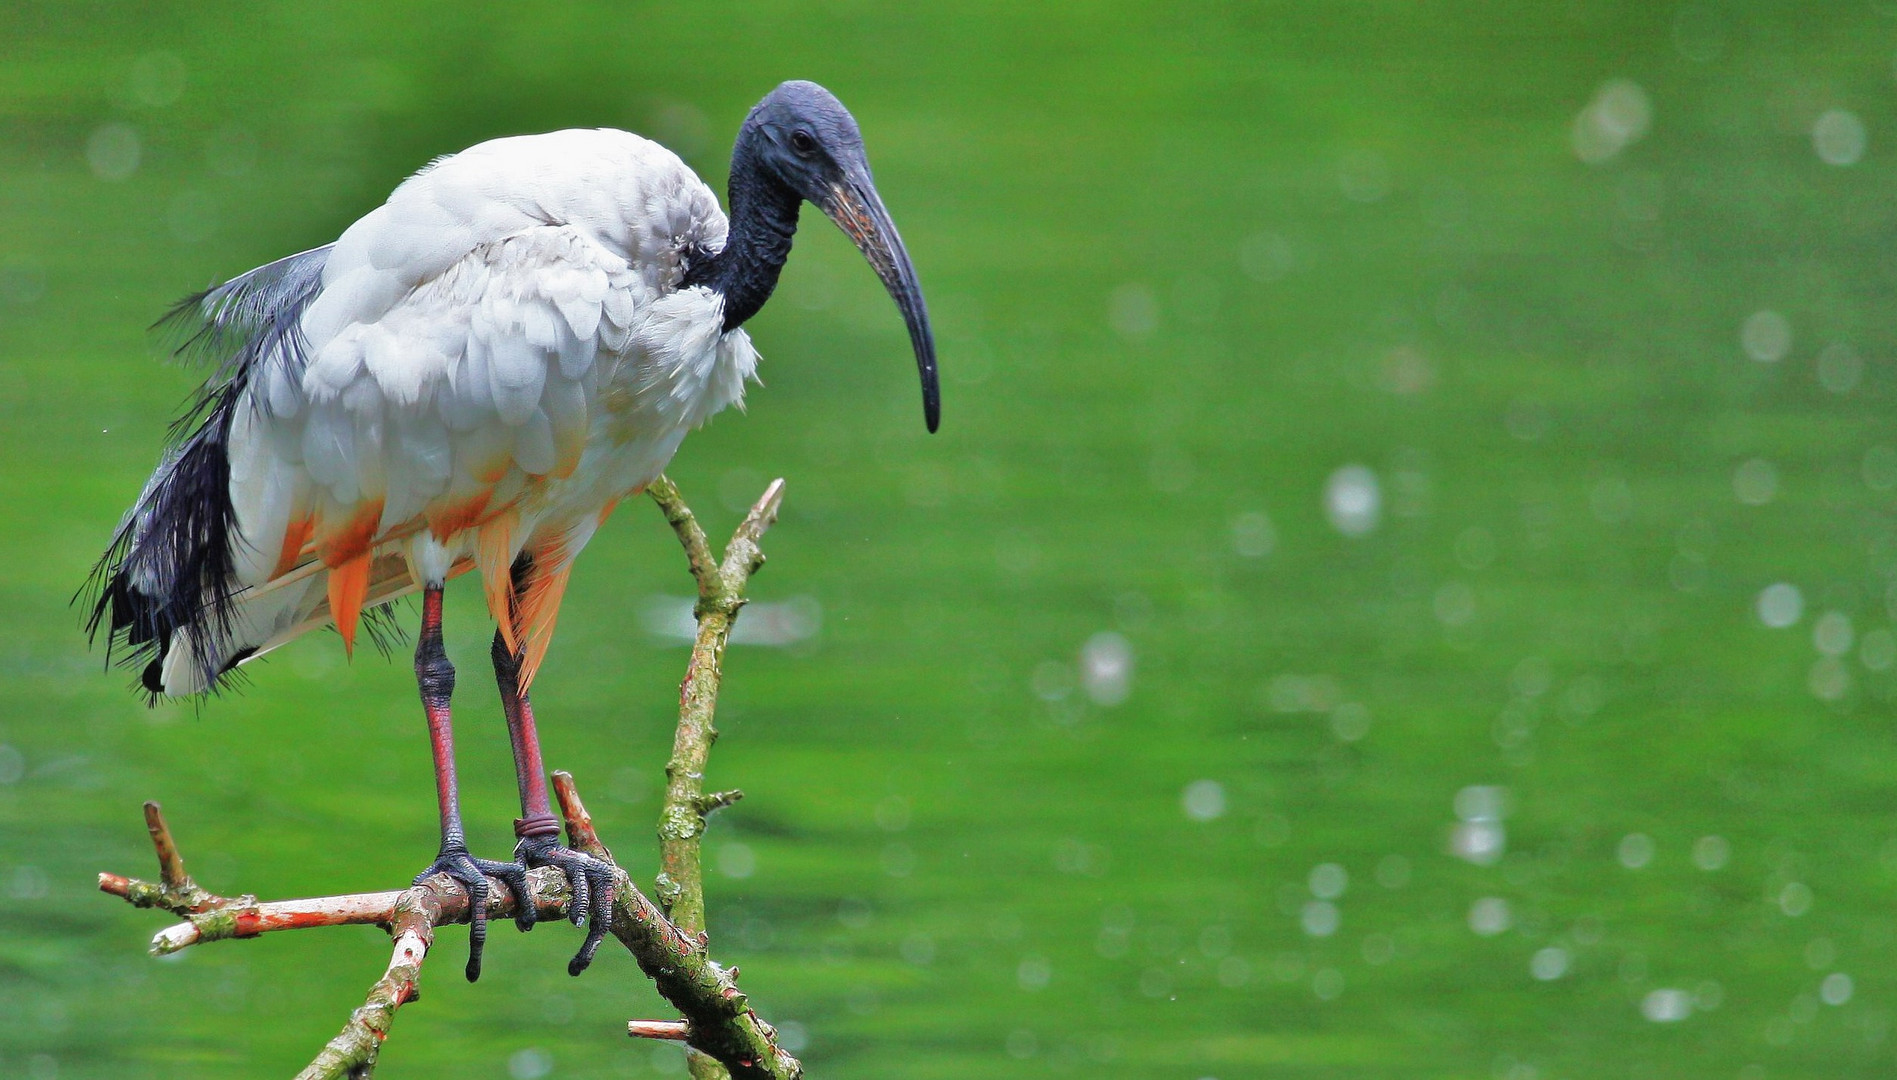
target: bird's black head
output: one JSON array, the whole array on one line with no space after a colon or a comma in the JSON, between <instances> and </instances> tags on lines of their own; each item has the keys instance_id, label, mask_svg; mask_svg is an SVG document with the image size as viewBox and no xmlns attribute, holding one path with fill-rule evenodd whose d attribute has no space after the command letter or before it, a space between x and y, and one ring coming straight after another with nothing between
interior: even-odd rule
<instances>
[{"instance_id":1,"label":"bird's black head","mask_svg":"<svg viewBox=\"0 0 1897 1080\"><path fill-rule=\"evenodd\" d=\"M927 428L933 433L939 424L940 401L932 329L913 265L875 187L857 123L840 101L823 87L808 81L788 81L777 87L749 112L734 147L731 180L732 240L726 251L735 259L750 261L753 270L734 265L728 270L756 281L757 261L774 259L763 296L736 297L727 292L727 325L748 318L763 301L788 250L799 201L815 203L852 240L881 279L905 318L922 383ZM744 292L744 281L731 282Z\"/></svg>"},{"instance_id":2,"label":"bird's black head","mask_svg":"<svg viewBox=\"0 0 1897 1080\"><path fill-rule=\"evenodd\" d=\"M836 185L847 183L853 172L867 177L869 171L861 134L855 119L835 96L818 84L801 80L784 82L753 107L744 124L739 140L749 136L757 162L776 180L804 199L820 205Z\"/></svg>"}]
</instances>

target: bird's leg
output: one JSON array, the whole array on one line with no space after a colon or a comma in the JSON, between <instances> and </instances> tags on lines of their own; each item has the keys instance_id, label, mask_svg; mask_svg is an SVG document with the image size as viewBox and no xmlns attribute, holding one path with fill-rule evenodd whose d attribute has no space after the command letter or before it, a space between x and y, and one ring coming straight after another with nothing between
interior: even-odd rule
<instances>
[{"instance_id":1,"label":"bird's leg","mask_svg":"<svg viewBox=\"0 0 1897 1080\"><path fill-rule=\"evenodd\" d=\"M577 975L589 966L605 934L614 896L612 867L608 863L559 844L559 819L552 813L533 712L527 695L519 686L520 658L497 630L491 652L503 709L506 717L516 765L522 815L514 824L518 842L515 853L521 867L555 866L568 878L573 899L567 914L574 925L586 924L589 930L580 949L567 965L570 975Z\"/></svg>"},{"instance_id":2,"label":"bird's leg","mask_svg":"<svg viewBox=\"0 0 1897 1080\"><path fill-rule=\"evenodd\" d=\"M479 978L486 934L487 874L493 874L514 890L518 910L533 911L523 868L518 863L476 859L469 853L458 799L450 705L456 676L442 642L442 586L434 583L424 590L422 624L417 647L415 664L420 694L429 726L440 813L440 847L435 861L414 880L416 884L437 873L444 873L467 888L471 901L470 951L465 974L470 982Z\"/></svg>"}]
</instances>

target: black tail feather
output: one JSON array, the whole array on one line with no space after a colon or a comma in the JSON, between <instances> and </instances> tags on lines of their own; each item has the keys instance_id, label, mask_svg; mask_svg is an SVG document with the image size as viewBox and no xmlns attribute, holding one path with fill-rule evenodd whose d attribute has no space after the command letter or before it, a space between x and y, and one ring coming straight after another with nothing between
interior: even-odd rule
<instances>
[{"instance_id":1,"label":"black tail feather","mask_svg":"<svg viewBox=\"0 0 1897 1080\"><path fill-rule=\"evenodd\" d=\"M219 391L202 426L165 458L92 572L86 591L93 597L86 631L95 642L104 634L108 660L142 668L141 684L154 696L164 691L160 673L181 628L194 627L200 631L192 636L193 660L211 686L225 666L215 652L230 623L229 599L235 588L231 541L235 515L230 500L227 440L238 389L229 385Z\"/></svg>"},{"instance_id":2,"label":"black tail feather","mask_svg":"<svg viewBox=\"0 0 1897 1080\"><path fill-rule=\"evenodd\" d=\"M236 523L230 494L229 435L236 408L260 407L243 403L245 390L261 366L281 363L299 375L304 361L299 320L319 291L329 246L275 261L179 302L158 324L178 330L177 356L208 358L218 366L170 428L171 448L125 518L79 594L90 609L85 628L93 642L105 636L107 659L141 669L140 683L154 698L163 693L162 670L181 630L191 628L192 658L208 691L225 684L239 657L220 656L232 622L231 597L237 589L232 551Z\"/></svg>"}]
</instances>

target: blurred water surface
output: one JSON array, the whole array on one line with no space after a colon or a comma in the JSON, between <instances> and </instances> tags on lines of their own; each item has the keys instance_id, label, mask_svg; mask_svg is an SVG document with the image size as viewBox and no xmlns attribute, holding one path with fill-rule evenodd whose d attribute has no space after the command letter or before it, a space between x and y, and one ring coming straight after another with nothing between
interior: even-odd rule
<instances>
[{"instance_id":1,"label":"blurred water surface","mask_svg":"<svg viewBox=\"0 0 1897 1080\"><path fill-rule=\"evenodd\" d=\"M0 1076L289 1076L333 1033L387 958L375 930L277 936L152 961L142 945L162 921L92 892L97 870L147 871L138 801L162 799L201 882L269 897L387 887L419 869L434 845L427 747L409 668L314 635L260 665L241 696L147 710L84 647L67 601L147 471L194 374L160 365L148 326L179 294L335 235L429 158L496 135L577 125L628 127L665 140L715 184L743 111L780 78L816 78L853 107L936 314L946 391L942 434L924 436L900 320L848 243L811 214L776 301L753 324L768 385L687 443L672 472L717 532L776 474L790 492L757 593L758 643L733 645L712 783L747 790L710 839L713 942L820 1077L1783 1077L1887 1075L1897 1050L1893 579L1897 579L1894 285L1897 9L1886 3L1218 4L617 6L10 4L0 50L0 790ZM655 510L627 504L581 562L537 696L551 764L575 771L620 858L649 884L657 794L684 652L674 629L689 579ZM460 981L463 931L445 931L420 1003L401 1012L380 1075L502 1078L680 1075L678 1050L626 1042L622 1020L667 1013L622 955L568 980L572 931L551 925L524 939L497 927L482 983ZM450 596L463 782L477 849L504 850L514 795L475 593Z\"/></svg>"}]
</instances>

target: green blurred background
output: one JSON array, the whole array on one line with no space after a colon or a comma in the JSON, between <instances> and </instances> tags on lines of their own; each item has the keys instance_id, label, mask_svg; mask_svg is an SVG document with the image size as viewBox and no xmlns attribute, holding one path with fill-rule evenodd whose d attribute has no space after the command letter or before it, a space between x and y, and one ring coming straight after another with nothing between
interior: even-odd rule
<instances>
[{"instance_id":1,"label":"green blurred background","mask_svg":"<svg viewBox=\"0 0 1897 1080\"><path fill-rule=\"evenodd\" d=\"M0 1076L288 1077L335 1031L387 958L374 929L282 935L151 960L144 943L166 921L93 892L96 871L149 872L138 802L159 798L206 886L270 897L390 887L423 865L435 845L427 748L409 669L314 635L260 664L241 697L147 710L83 643L69 599L145 476L196 374L164 365L148 325L183 293L334 236L429 158L492 136L578 125L627 127L666 141L721 190L730 139L748 106L784 77L823 81L854 109L934 309L946 386L943 433L925 436L900 319L847 241L813 215L756 335L768 384L686 444L671 472L718 534L774 474L790 485L750 618L789 644L733 646L712 783L747 790L709 840L713 942L820 1077L1772 1077L1888 1075L1897 995L1893 580L1897 578L1894 283L1897 4L1839 3L1334 3L1215 5L363 5L7 4L0 46L0 862ZM649 885L658 792L686 650L659 631L690 583L657 511L629 503L582 560L537 694L550 764L574 771L620 858ZM627 1042L623 1020L668 1013L622 953L568 980L575 931L551 925L526 938L497 927L482 983L463 983L464 931L449 930L383 1056L384 1077L641 1077L682 1073L678 1049ZM463 783L477 851L506 849L514 794L475 589L450 595Z\"/></svg>"}]
</instances>

